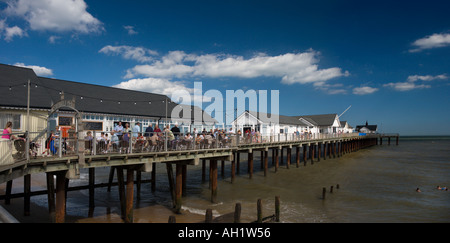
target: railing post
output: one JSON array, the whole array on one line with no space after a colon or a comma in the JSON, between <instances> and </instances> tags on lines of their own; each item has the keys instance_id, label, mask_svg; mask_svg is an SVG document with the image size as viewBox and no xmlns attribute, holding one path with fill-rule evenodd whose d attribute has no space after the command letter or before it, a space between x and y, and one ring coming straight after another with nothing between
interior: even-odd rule
<instances>
[{"instance_id":1,"label":"railing post","mask_svg":"<svg viewBox=\"0 0 450 243\"><path fill-rule=\"evenodd\" d=\"M26 151L25 149L26 153L25 152L26 156L27 163L31 162L30 161L29 153L30 149L30 136L29 131L26 131Z\"/></svg>"},{"instance_id":2,"label":"railing post","mask_svg":"<svg viewBox=\"0 0 450 243\"><path fill-rule=\"evenodd\" d=\"M92 147L92 151L93 150L91 154L96 155L96 152L97 148L96 150L97 145L96 138L96 131L93 131Z\"/></svg>"},{"instance_id":3,"label":"railing post","mask_svg":"<svg viewBox=\"0 0 450 243\"><path fill-rule=\"evenodd\" d=\"M58 155L60 159L62 156L62 138L61 134L62 136L61 132L57 133L59 134L58 137L59 141L58 146Z\"/></svg>"}]
</instances>

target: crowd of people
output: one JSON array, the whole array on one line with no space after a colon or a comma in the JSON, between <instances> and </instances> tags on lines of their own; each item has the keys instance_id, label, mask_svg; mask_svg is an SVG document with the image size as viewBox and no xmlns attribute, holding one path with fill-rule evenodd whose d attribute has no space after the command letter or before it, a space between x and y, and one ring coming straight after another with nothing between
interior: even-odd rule
<instances>
[{"instance_id":1,"label":"crowd of people","mask_svg":"<svg viewBox=\"0 0 450 243\"><path fill-rule=\"evenodd\" d=\"M138 121L132 129L128 123L123 124L119 121L112 131L108 132L101 132L101 136L94 139L92 132L88 130L85 140L85 149L92 152L101 153L117 152L121 153L140 152L148 152L170 150L199 149L229 146L233 135L232 131L227 132L224 130L216 129L208 131L204 128L201 132L194 128L193 132L182 133L177 124L171 128L168 125L162 129L157 125L150 124L144 131L141 131L141 125Z\"/></svg>"}]
</instances>

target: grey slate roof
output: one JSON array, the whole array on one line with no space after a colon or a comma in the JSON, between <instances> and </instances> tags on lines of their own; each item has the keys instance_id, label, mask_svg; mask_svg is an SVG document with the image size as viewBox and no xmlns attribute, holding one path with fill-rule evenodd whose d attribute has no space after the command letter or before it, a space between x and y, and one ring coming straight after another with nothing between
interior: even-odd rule
<instances>
[{"instance_id":1,"label":"grey slate roof","mask_svg":"<svg viewBox=\"0 0 450 243\"><path fill-rule=\"evenodd\" d=\"M279 115L275 115L267 113L251 111L246 111L248 112L259 120L264 123L268 123L273 121L273 119L278 119L279 123L279 124L288 125L295 125L304 126L302 127L309 126L298 119L298 118L290 116Z\"/></svg>"},{"instance_id":2,"label":"grey slate roof","mask_svg":"<svg viewBox=\"0 0 450 243\"><path fill-rule=\"evenodd\" d=\"M166 109L165 100L171 100L167 96L158 94L122 89L111 87L90 84L49 78L38 77L32 69L2 64L0 64L0 106L7 107L20 107L22 108L27 106L27 88L25 84L30 80L32 84L31 89L30 107L40 109L50 109L52 105L60 100L60 91L64 91L65 99L72 99L75 95L76 103L76 109L82 112L123 115L165 118L166 114ZM171 111L177 104L171 101L168 105L168 118L170 118ZM215 120L206 113L205 120ZM195 109L191 109L193 114Z\"/></svg>"},{"instance_id":3,"label":"grey slate roof","mask_svg":"<svg viewBox=\"0 0 450 243\"><path fill-rule=\"evenodd\" d=\"M302 118L308 121L317 126L332 126L337 115L338 114L323 114L319 115L314 115L300 116L296 116L297 120L298 119Z\"/></svg>"}]
</instances>

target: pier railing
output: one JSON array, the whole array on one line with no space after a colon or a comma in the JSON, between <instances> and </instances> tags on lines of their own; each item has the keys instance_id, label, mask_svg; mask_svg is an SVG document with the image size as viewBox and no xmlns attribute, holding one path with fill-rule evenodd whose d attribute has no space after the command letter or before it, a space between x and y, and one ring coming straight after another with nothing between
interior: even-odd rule
<instances>
[{"instance_id":1,"label":"pier railing","mask_svg":"<svg viewBox=\"0 0 450 243\"><path fill-rule=\"evenodd\" d=\"M244 134L226 133L203 133L193 134L189 133L153 132L151 134L128 132L118 134L110 131L91 131L89 135L85 131L77 133L73 132L65 133L61 132L45 134L41 132L29 133L18 133L8 134L15 139L0 139L0 167L4 165L10 165L19 162L29 162L36 158L49 157L56 157L75 156L80 154L89 155L116 154L155 153L159 152L176 151L202 150L226 148L237 148L240 146L254 144L267 144L285 142L303 142L332 139L362 137L357 133L308 134L304 133L262 134L257 132Z\"/></svg>"}]
</instances>

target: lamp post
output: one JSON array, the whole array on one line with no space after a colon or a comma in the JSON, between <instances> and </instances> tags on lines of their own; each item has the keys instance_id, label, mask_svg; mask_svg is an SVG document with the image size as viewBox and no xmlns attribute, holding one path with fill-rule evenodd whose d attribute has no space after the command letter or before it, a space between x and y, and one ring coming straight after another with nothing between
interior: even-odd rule
<instances>
[{"instance_id":1,"label":"lamp post","mask_svg":"<svg viewBox=\"0 0 450 243\"><path fill-rule=\"evenodd\" d=\"M29 161L29 156L30 140L30 136L29 132L30 128L30 88L31 84L29 79L28 78L27 87L27 117L26 134L26 159L28 163Z\"/></svg>"}]
</instances>

